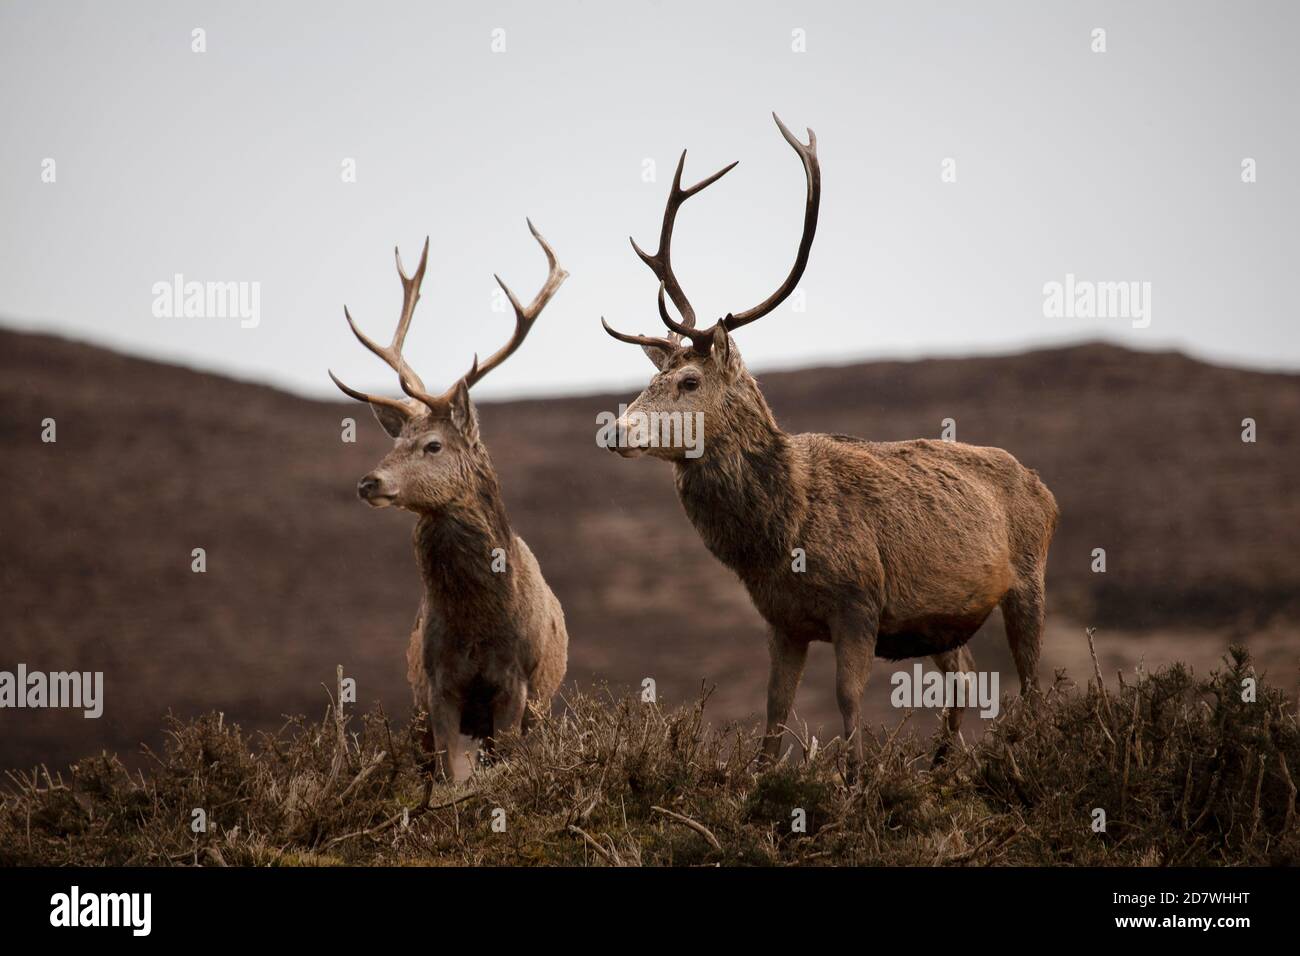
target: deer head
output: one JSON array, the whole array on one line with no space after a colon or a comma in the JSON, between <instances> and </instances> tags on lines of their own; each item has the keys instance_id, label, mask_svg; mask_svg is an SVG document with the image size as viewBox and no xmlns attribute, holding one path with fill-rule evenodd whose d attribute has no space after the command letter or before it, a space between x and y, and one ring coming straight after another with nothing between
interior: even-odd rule
<instances>
[{"instance_id":1,"label":"deer head","mask_svg":"<svg viewBox=\"0 0 1300 956\"><path fill-rule=\"evenodd\" d=\"M375 343L359 329L345 306L345 316L353 333L365 347L385 361L397 374L407 400L367 394L348 387L330 371L330 378L347 396L368 403L382 427L394 440L393 449L358 484L358 495L375 508L391 505L417 512L437 511L468 487L472 476L487 465L487 455L479 437L477 417L468 390L521 346L532 325L568 275L558 264L553 251L530 221L528 227L546 255L549 271L547 280L532 302L525 308L499 277L494 276L514 308L517 323L509 341L481 365L476 354L470 370L441 395L431 395L403 357L402 349L420 293L429 247L427 239L415 274L406 276L399 252L395 251L397 268L403 287L403 307L392 341L387 347Z\"/></svg>"},{"instance_id":2,"label":"deer head","mask_svg":"<svg viewBox=\"0 0 1300 956\"><path fill-rule=\"evenodd\" d=\"M794 291L805 269L817 225L821 185L815 133L809 128L806 146L773 114L781 134L797 153L806 173L807 190L803 232L793 267L778 289L762 302L746 311L729 313L707 328L697 328L695 312L674 274L671 259L671 241L677 213L683 202L715 182L737 165L733 163L687 189L681 184L686 152L681 155L664 212L658 250L648 255L631 239L633 249L659 280L658 313L669 334L663 337L624 334L611 328L602 317L602 324L608 334L622 342L640 345L657 369L657 373L618 423L620 430L629 439L610 449L630 458L643 451L675 461L687 456L680 444L647 441L655 426L643 427L649 416L703 416L706 447L709 437L730 428L745 408L766 407L755 383L746 370L730 333L770 313ZM670 316L666 297L681 316L680 323Z\"/></svg>"}]
</instances>

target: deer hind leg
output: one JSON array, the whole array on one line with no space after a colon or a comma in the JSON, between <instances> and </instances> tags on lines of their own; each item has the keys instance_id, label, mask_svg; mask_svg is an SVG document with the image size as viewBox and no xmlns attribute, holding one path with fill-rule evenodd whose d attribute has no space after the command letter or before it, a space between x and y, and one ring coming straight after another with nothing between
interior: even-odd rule
<instances>
[{"instance_id":1,"label":"deer hind leg","mask_svg":"<svg viewBox=\"0 0 1300 956\"><path fill-rule=\"evenodd\" d=\"M933 760L935 766L943 763L950 751L952 744L959 738L961 722L969 706L954 703L946 709L945 719L946 727L945 736L936 750ZM932 660L936 667L945 674L954 673L965 674L974 672L975 666L972 654L966 644L961 647L933 655ZM966 691L966 700L970 701L973 688L968 684ZM945 679L945 688L948 683Z\"/></svg>"},{"instance_id":2,"label":"deer hind leg","mask_svg":"<svg viewBox=\"0 0 1300 956\"><path fill-rule=\"evenodd\" d=\"M418 737L421 757L420 772L433 773L436 769L436 757L437 747L431 719L426 712L421 711L419 715L419 733Z\"/></svg>"},{"instance_id":3,"label":"deer hind leg","mask_svg":"<svg viewBox=\"0 0 1300 956\"><path fill-rule=\"evenodd\" d=\"M492 733L483 740L484 753L490 758L495 757L496 751L496 735L501 733L518 732L522 734L527 713L527 686L522 680L510 686L499 687L493 703L492 718Z\"/></svg>"},{"instance_id":4,"label":"deer hind leg","mask_svg":"<svg viewBox=\"0 0 1300 956\"><path fill-rule=\"evenodd\" d=\"M874 656L877 634L875 620L853 615L832 623L831 634L836 660L836 695L844 726L844 739L851 744L850 776L856 776L856 769L863 761L863 748L861 722L861 698L869 677Z\"/></svg>"},{"instance_id":5,"label":"deer hind leg","mask_svg":"<svg viewBox=\"0 0 1300 956\"><path fill-rule=\"evenodd\" d=\"M551 702L555 692L548 694L538 691L531 683L527 688L520 726L520 738L526 737L532 728L544 720L551 710Z\"/></svg>"},{"instance_id":6,"label":"deer hind leg","mask_svg":"<svg viewBox=\"0 0 1300 956\"><path fill-rule=\"evenodd\" d=\"M1045 612L1044 585L1041 572L1027 577L1012 590L1005 595L1001 602L1008 641L1018 673L1022 697L1038 690L1038 665Z\"/></svg>"},{"instance_id":7,"label":"deer hind leg","mask_svg":"<svg viewBox=\"0 0 1300 956\"><path fill-rule=\"evenodd\" d=\"M778 755L783 734L782 725L787 721L804 668L808 649L807 642L797 640L774 628L769 637L770 667L768 687L765 733L763 744L763 759L766 764L774 761Z\"/></svg>"}]
</instances>

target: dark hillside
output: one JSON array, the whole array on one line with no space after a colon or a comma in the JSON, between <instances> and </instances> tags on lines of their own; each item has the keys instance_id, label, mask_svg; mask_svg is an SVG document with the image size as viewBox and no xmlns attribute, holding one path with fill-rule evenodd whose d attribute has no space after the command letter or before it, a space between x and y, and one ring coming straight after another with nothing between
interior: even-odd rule
<instances>
[{"instance_id":1,"label":"dark hillside","mask_svg":"<svg viewBox=\"0 0 1300 956\"><path fill-rule=\"evenodd\" d=\"M0 530L0 668L104 670L107 705L97 722L57 712L0 711L0 767L66 760L105 747L131 753L141 739L155 740L162 715L221 710L250 728L278 726L281 714L316 710L338 662L357 680L360 700L405 715L404 648L419 588L409 546L409 515L369 511L354 496L355 481L384 453L387 440L362 406L302 400L275 390L127 357L50 337L0 331ZM1005 357L874 363L760 376L772 405L785 427L893 439L938 435L943 418L955 418L960 441L1001 445L1042 474L1064 512L1049 575L1049 606L1058 630L1084 623L1134 632L1216 628L1211 661L1221 653L1224 633L1243 640L1300 612L1300 498L1290 486L1300 471L1300 376L1215 368L1175 354L1150 354L1091 345ZM679 509L667 465L618 459L595 446L596 414L634 396L627 394L483 405L483 432L501 474L509 512L565 606L571 637L570 680L635 685L649 675L672 703L692 699L704 679L719 686L709 708L714 719L745 718L761 710L766 662L762 625L737 582L705 551ZM814 723L834 715L826 664L815 654L797 707ZM1005 657L999 624L977 638L976 657L998 667ZM884 679L867 690L878 717L888 712ZM357 418L358 443L340 442L340 419ZM1107 549L1107 574L1089 572L1092 548ZM1239 440L1243 417L1258 421L1258 443ZM55 417L59 442L42 444L40 422ZM191 549L207 551L207 574L191 573Z\"/></svg>"}]
</instances>

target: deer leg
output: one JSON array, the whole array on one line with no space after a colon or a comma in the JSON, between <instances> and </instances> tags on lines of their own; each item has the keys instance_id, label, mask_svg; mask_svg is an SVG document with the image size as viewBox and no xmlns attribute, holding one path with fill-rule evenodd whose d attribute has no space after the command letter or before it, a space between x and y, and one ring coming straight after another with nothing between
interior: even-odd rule
<instances>
[{"instance_id":1,"label":"deer leg","mask_svg":"<svg viewBox=\"0 0 1300 956\"><path fill-rule=\"evenodd\" d=\"M456 780L455 767L461 720L460 708L458 704L447 700L433 700L430 716L436 750L434 761L437 772L448 782L453 784Z\"/></svg>"},{"instance_id":2,"label":"deer leg","mask_svg":"<svg viewBox=\"0 0 1300 956\"><path fill-rule=\"evenodd\" d=\"M1019 678L1022 697L1038 690L1038 664L1045 611L1043 579L1040 574L1026 579L1002 598L1001 605L1008 640Z\"/></svg>"},{"instance_id":3,"label":"deer leg","mask_svg":"<svg viewBox=\"0 0 1300 956\"><path fill-rule=\"evenodd\" d=\"M526 698L520 723L520 733L521 737L526 737L531 727L536 723L538 716L533 707L528 706L528 698Z\"/></svg>"},{"instance_id":4,"label":"deer leg","mask_svg":"<svg viewBox=\"0 0 1300 956\"><path fill-rule=\"evenodd\" d=\"M961 647L931 656L936 668L945 674L954 673L965 674L973 672L975 667L972 655L967 644ZM955 702L946 709L946 733L933 758L933 763L936 767L945 760L955 739L959 736L961 722L969 706ZM970 701L973 688L969 683L965 689L966 701Z\"/></svg>"},{"instance_id":5,"label":"deer leg","mask_svg":"<svg viewBox=\"0 0 1300 956\"><path fill-rule=\"evenodd\" d=\"M767 713L762 755L764 763L771 763L778 756L783 733L782 726L788 718L805 665L809 645L773 628L769 638L770 667L767 697Z\"/></svg>"},{"instance_id":6,"label":"deer leg","mask_svg":"<svg viewBox=\"0 0 1300 956\"><path fill-rule=\"evenodd\" d=\"M527 710L527 686L522 680L512 687L499 689L494 701L492 721L493 725L493 734L484 741L484 750L489 757L495 756L495 736L499 733L515 731L522 733L524 720Z\"/></svg>"},{"instance_id":7,"label":"deer leg","mask_svg":"<svg viewBox=\"0 0 1300 956\"><path fill-rule=\"evenodd\" d=\"M868 680L874 656L876 640L876 622L861 616L854 616L831 623L831 634L836 660L836 695L844 726L844 738L851 746L852 765L850 771L851 776L856 775L856 767L863 761L863 748L860 716L862 695Z\"/></svg>"},{"instance_id":8,"label":"deer leg","mask_svg":"<svg viewBox=\"0 0 1300 956\"><path fill-rule=\"evenodd\" d=\"M494 706L493 715L494 729L498 731L520 731L526 711L527 687L523 681L519 681L508 691L499 692Z\"/></svg>"},{"instance_id":9,"label":"deer leg","mask_svg":"<svg viewBox=\"0 0 1300 956\"><path fill-rule=\"evenodd\" d=\"M429 683L424 664L424 646L425 598L422 598L415 622L409 637L406 655L408 668L408 682L412 691L414 705L417 710L424 711L421 722L420 745L424 760L423 766L427 769L431 766L436 748L432 725L427 712L429 700Z\"/></svg>"},{"instance_id":10,"label":"deer leg","mask_svg":"<svg viewBox=\"0 0 1300 956\"><path fill-rule=\"evenodd\" d=\"M427 713L421 712L419 724L420 729L419 736L419 742L422 760L420 767L421 771L432 773L435 769L435 757L437 749L431 719Z\"/></svg>"},{"instance_id":11,"label":"deer leg","mask_svg":"<svg viewBox=\"0 0 1300 956\"><path fill-rule=\"evenodd\" d=\"M495 721L491 732L479 742L479 748L472 761L477 766L486 766L494 763L497 755L496 742L496 735L497 731Z\"/></svg>"}]
</instances>

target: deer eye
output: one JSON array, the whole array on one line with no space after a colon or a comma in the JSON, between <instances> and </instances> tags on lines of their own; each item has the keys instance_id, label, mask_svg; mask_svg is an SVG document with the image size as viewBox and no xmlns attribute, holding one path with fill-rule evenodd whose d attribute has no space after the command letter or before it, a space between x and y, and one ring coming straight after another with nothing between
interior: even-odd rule
<instances>
[{"instance_id":1,"label":"deer eye","mask_svg":"<svg viewBox=\"0 0 1300 956\"><path fill-rule=\"evenodd\" d=\"M699 388L700 382L699 378L694 376L690 376L682 379L680 383L680 388L685 391L693 391Z\"/></svg>"},{"instance_id":2,"label":"deer eye","mask_svg":"<svg viewBox=\"0 0 1300 956\"><path fill-rule=\"evenodd\" d=\"M428 454L435 454L442 450L442 442L436 438L427 442L424 446L424 452Z\"/></svg>"}]
</instances>

